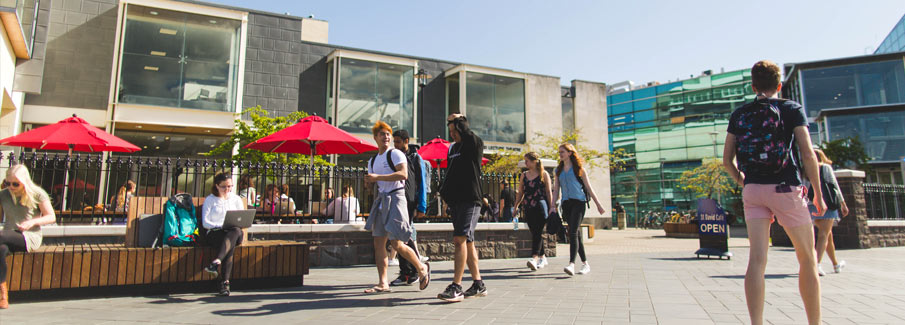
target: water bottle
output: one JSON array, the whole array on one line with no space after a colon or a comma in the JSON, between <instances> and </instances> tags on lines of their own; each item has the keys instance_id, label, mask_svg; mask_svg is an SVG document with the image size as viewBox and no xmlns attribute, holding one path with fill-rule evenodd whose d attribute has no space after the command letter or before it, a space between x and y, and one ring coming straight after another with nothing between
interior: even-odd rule
<instances>
[{"instance_id":1,"label":"water bottle","mask_svg":"<svg viewBox=\"0 0 905 325\"><path fill-rule=\"evenodd\" d=\"M518 229L519 231L519 225L518 216L514 216L513 219L513 230L517 231Z\"/></svg>"}]
</instances>

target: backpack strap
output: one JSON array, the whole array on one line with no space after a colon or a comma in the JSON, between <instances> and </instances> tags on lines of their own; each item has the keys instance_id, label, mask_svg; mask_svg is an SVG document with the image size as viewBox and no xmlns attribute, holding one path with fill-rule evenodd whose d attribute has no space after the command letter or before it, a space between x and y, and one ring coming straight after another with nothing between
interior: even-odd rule
<instances>
[{"instance_id":1,"label":"backpack strap","mask_svg":"<svg viewBox=\"0 0 905 325\"><path fill-rule=\"evenodd\" d=\"M581 187L582 191L586 198L585 202L587 208L590 208L590 197L586 189L583 179L578 174L575 170L575 167L570 170L572 171Z\"/></svg>"},{"instance_id":2,"label":"backpack strap","mask_svg":"<svg viewBox=\"0 0 905 325\"><path fill-rule=\"evenodd\" d=\"M392 161L391 155L391 151L396 149L392 148L388 148L386 152L386 158L388 166L395 172L396 168ZM373 172L374 169L374 162L379 154L374 154L369 161L370 167Z\"/></svg>"}]
</instances>

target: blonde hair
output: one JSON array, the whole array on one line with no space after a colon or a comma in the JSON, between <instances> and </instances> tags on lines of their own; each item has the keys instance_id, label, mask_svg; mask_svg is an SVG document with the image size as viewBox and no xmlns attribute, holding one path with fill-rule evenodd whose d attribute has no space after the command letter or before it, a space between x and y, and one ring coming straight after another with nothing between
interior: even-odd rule
<instances>
[{"instance_id":1,"label":"blonde hair","mask_svg":"<svg viewBox=\"0 0 905 325\"><path fill-rule=\"evenodd\" d=\"M572 169L576 176L576 178L581 178L584 172L583 167L583 159L579 155L577 151L574 146L570 143L562 143L559 147L571 153L570 159L573 166ZM562 171L564 167L564 161L560 160L555 170L557 178Z\"/></svg>"},{"instance_id":2,"label":"blonde hair","mask_svg":"<svg viewBox=\"0 0 905 325\"><path fill-rule=\"evenodd\" d=\"M21 164L15 165L8 169L6 176L8 180L10 176L16 178L23 188L24 194L21 198L17 198L14 192L10 191L14 203L20 204L28 208L33 209L37 207L40 202L35 202L35 196L39 193L43 194L44 197L48 197L46 191L34 183L26 166Z\"/></svg>"},{"instance_id":3,"label":"blonde hair","mask_svg":"<svg viewBox=\"0 0 905 325\"><path fill-rule=\"evenodd\" d=\"M820 149L814 149L815 154L817 155L817 159L820 164L828 164L830 165L834 162L828 158L824 152Z\"/></svg>"},{"instance_id":4,"label":"blonde hair","mask_svg":"<svg viewBox=\"0 0 905 325\"><path fill-rule=\"evenodd\" d=\"M117 193L116 198L116 207L124 207L125 202L127 193L134 193L136 185L132 180L127 180L126 185L121 186Z\"/></svg>"}]
</instances>

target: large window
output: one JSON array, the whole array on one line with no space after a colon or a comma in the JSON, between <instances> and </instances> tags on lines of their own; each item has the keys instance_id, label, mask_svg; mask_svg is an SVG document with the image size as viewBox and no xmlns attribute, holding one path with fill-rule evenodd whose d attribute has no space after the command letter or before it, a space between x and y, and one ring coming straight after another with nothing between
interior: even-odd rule
<instances>
[{"instance_id":1,"label":"large window","mask_svg":"<svg viewBox=\"0 0 905 325\"><path fill-rule=\"evenodd\" d=\"M125 22L117 102L136 104L221 111L235 111L235 105L241 21L147 7L129 4Z\"/></svg>"},{"instance_id":2,"label":"large window","mask_svg":"<svg viewBox=\"0 0 905 325\"><path fill-rule=\"evenodd\" d=\"M864 144L871 159L877 161L898 162L905 154L905 111L835 116L828 117L829 136L831 141L851 137L857 137Z\"/></svg>"},{"instance_id":3,"label":"large window","mask_svg":"<svg viewBox=\"0 0 905 325\"><path fill-rule=\"evenodd\" d=\"M189 158L228 158L228 155L224 156L208 156L204 154L212 150L228 139L224 136L213 136L181 134L117 130L115 135L143 149L134 155L147 156L178 157Z\"/></svg>"},{"instance_id":4,"label":"large window","mask_svg":"<svg viewBox=\"0 0 905 325\"><path fill-rule=\"evenodd\" d=\"M402 65L370 61L354 58L340 57L339 62L338 83L336 97L336 113L338 126L347 131L357 133L370 133L370 129L377 120L382 120L395 129L403 129L414 135L413 113L415 97L414 90L414 66ZM333 84L333 66L335 60L329 63L331 71L328 75L328 88L332 94ZM333 104L334 99L328 94L328 106Z\"/></svg>"},{"instance_id":5,"label":"large window","mask_svg":"<svg viewBox=\"0 0 905 325\"><path fill-rule=\"evenodd\" d=\"M492 141L512 143L525 143L526 139L525 130L525 88L524 79L514 78L469 71L466 74L466 113L469 119L471 128L485 141Z\"/></svg>"},{"instance_id":6,"label":"large window","mask_svg":"<svg viewBox=\"0 0 905 325\"><path fill-rule=\"evenodd\" d=\"M804 90L805 107L813 113L823 109L879 105L901 103L905 102L905 71L902 60L895 60L806 70L802 71Z\"/></svg>"}]
</instances>

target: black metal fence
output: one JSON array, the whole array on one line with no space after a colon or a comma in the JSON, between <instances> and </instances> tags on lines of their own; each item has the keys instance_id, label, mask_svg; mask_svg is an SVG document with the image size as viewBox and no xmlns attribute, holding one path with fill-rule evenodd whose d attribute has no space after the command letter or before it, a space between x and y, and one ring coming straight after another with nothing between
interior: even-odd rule
<instances>
[{"instance_id":1,"label":"black metal fence","mask_svg":"<svg viewBox=\"0 0 905 325\"><path fill-rule=\"evenodd\" d=\"M905 185L878 184L872 183L864 183L863 186L865 193L865 198L867 210L867 218L873 220L905 220Z\"/></svg>"},{"instance_id":2,"label":"black metal fence","mask_svg":"<svg viewBox=\"0 0 905 325\"><path fill-rule=\"evenodd\" d=\"M323 222L333 217L323 214L332 199L327 197L328 189L333 189L336 197L341 197L343 188L348 185L359 202L359 216L365 218L370 209L374 188L364 183L366 168L340 166L326 167L278 163L255 163L240 161L177 158L169 157L112 156L106 158L97 154L76 154L22 153L0 158L6 160L5 168L19 163L27 166L35 183L47 191L60 224L123 224L130 209L138 209L132 215L160 213L167 198L179 193L188 193L195 198L196 210L211 191L214 176L221 172L229 172L235 178L235 189L241 196L245 195L248 205L259 210L256 220L263 223L296 223ZM445 169L432 169L432 175L427 216L415 222L440 222L449 220L438 201L437 187L445 176ZM488 194L493 202L499 202L502 181L510 184L514 190L518 175L486 174L482 178L484 193ZM129 182L135 185L131 192L125 190ZM496 220L488 216L484 221ZM243 179L248 179L248 185L244 184Z\"/></svg>"}]
</instances>

